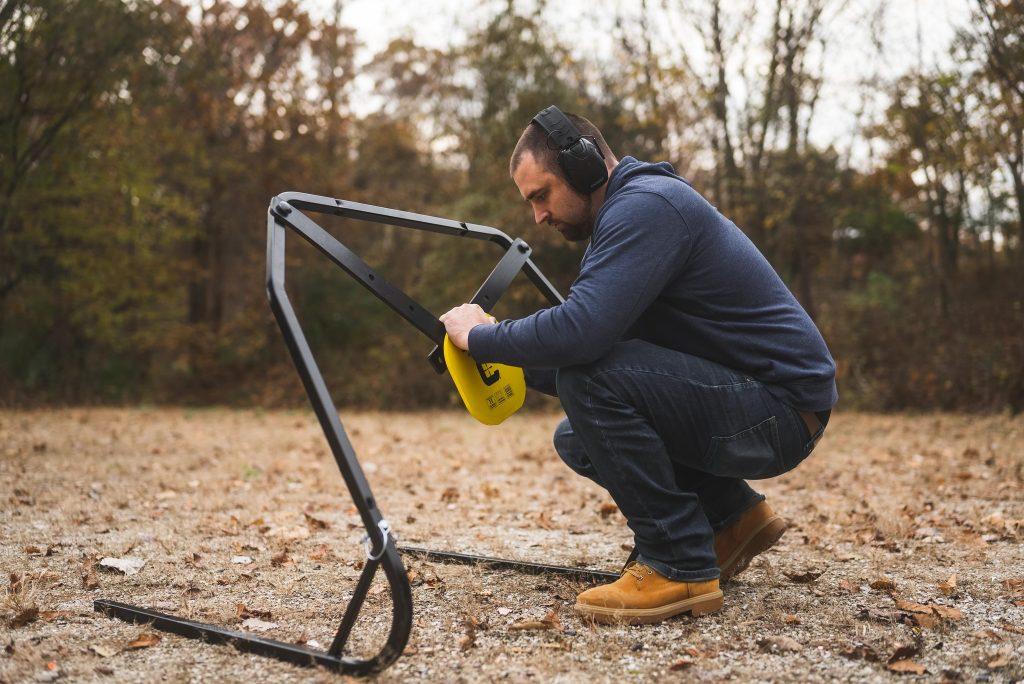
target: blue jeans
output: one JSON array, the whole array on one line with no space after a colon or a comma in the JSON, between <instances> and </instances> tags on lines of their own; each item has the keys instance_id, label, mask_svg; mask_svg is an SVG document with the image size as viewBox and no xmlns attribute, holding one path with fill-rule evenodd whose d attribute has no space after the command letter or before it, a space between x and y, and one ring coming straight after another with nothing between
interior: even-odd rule
<instances>
[{"instance_id":1,"label":"blue jeans","mask_svg":"<svg viewBox=\"0 0 1024 684\"><path fill-rule=\"evenodd\" d=\"M822 430L812 436L798 411L776 398L756 379L707 360L636 339L616 344L610 353L593 363L559 369L555 378L557 392L567 417L555 430L553 446L568 466L607 490L633 530L639 560L670 579L692 581L711 580L719 576L713 544L714 534L764 498L743 480L770 478L791 470L809 454Z\"/></svg>"}]
</instances>

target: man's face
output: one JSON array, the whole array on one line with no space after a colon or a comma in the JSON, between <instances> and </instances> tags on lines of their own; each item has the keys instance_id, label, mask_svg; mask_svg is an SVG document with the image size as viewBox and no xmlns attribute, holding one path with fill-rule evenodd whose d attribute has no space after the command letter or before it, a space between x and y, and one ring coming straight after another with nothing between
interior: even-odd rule
<instances>
[{"instance_id":1,"label":"man's face","mask_svg":"<svg viewBox=\"0 0 1024 684\"><path fill-rule=\"evenodd\" d=\"M513 174L513 179L524 199L532 205L535 223L545 222L554 227L569 241L581 241L589 238L593 230L593 221L591 197L579 194L564 180L538 163L531 153L526 152Z\"/></svg>"}]
</instances>

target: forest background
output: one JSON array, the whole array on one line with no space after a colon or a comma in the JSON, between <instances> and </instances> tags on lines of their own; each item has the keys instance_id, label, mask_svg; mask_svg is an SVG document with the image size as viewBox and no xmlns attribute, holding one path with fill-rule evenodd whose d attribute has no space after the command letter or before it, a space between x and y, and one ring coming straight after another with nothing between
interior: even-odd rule
<instances>
[{"instance_id":1,"label":"forest background","mask_svg":"<svg viewBox=\"0 0 1024 684\"><path fill-rule=\"evenodd\" d=\"M493 226L532 244L535 261L565 295L583 251L532 219L506 172L508 154L533 113L552 103L593 119L617 154L670 162L756 242L820 327L837 361L842 406L871 409L1023 410L1024 385L1024 4L1018 0L965 0L964 18L936 60L923 55L892 76L887 66L889 2L828 0L738 2L670 0L608 4L602 28L576 22L552 26L544 2L487 1L460 24L461 37L439 48L405 33L364 59L360 34L343 21L343 4L209 0L5 0L0 3L0 404L11 406L107 403L301 405L303 393L265 299L265 209L275 193L297 190ZM294 238L289 242L289 292L338 403L376 409L450 405L457 401L450 383L432 372L424 359L432 344L311 248ZM357 221L324 224L387 278L438 315L469 298L500 256L494 246ZM853 131L821 128L823 94L837 87L829 62L848 47L850 25L859 30L865 67L848 87ZM524 315L544 304L521 276L495 311L500 318Z\"/></svg>"}]
</instances>

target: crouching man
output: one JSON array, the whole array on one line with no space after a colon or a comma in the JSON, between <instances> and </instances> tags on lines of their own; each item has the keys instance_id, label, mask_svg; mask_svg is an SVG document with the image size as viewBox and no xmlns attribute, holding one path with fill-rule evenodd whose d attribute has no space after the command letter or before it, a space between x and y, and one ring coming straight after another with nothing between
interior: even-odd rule
<instances>
[{"instance_id":1,"label":"crouching man","mask_svg":"<svg viewBox=\"0 0 1024 684\"><path fill-rule=\"evenodd\" d=\"M492 323L478 306L465 304L440 317L451 340L478 360L526 367L529 386L559 397L566 416L554 433L554 446L566 465L607 490L634 532L635 548L619 580L580 593L575 608L580 614L601 622L653 623L684 612L702 614L722 607L720 584L745 569L753 557L777 543L786 524L745 480L772 478L793 469L810 453L822 435L837 397L834 362L816 326L753 243L665 163L646 163L628 156L617 160L598 129L586 119L547 107L530 122L511 155L510 174L538 223L545 222L571 241L591 240L565 302L521 319Z\"/></svg>"}]
</instances>

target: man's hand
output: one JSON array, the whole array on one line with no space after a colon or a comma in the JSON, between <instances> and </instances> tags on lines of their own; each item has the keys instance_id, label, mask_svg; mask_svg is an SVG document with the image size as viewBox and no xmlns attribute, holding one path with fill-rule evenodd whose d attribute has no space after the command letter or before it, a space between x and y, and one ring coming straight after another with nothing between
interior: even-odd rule
<instances>
[{"instance_id":1,"label":"man's hand","mask_svg":"<svg viewBox=\"0 0 1024 684\"><path fill-rule=\"evenodd\" d=\"M448 336L457 348L468 351L468 339L470 330L477 325L494 323L494 319L482 310L478 305L466 303L452 309L438 318L445 326Z\"/></svg>"}]
</instances>

